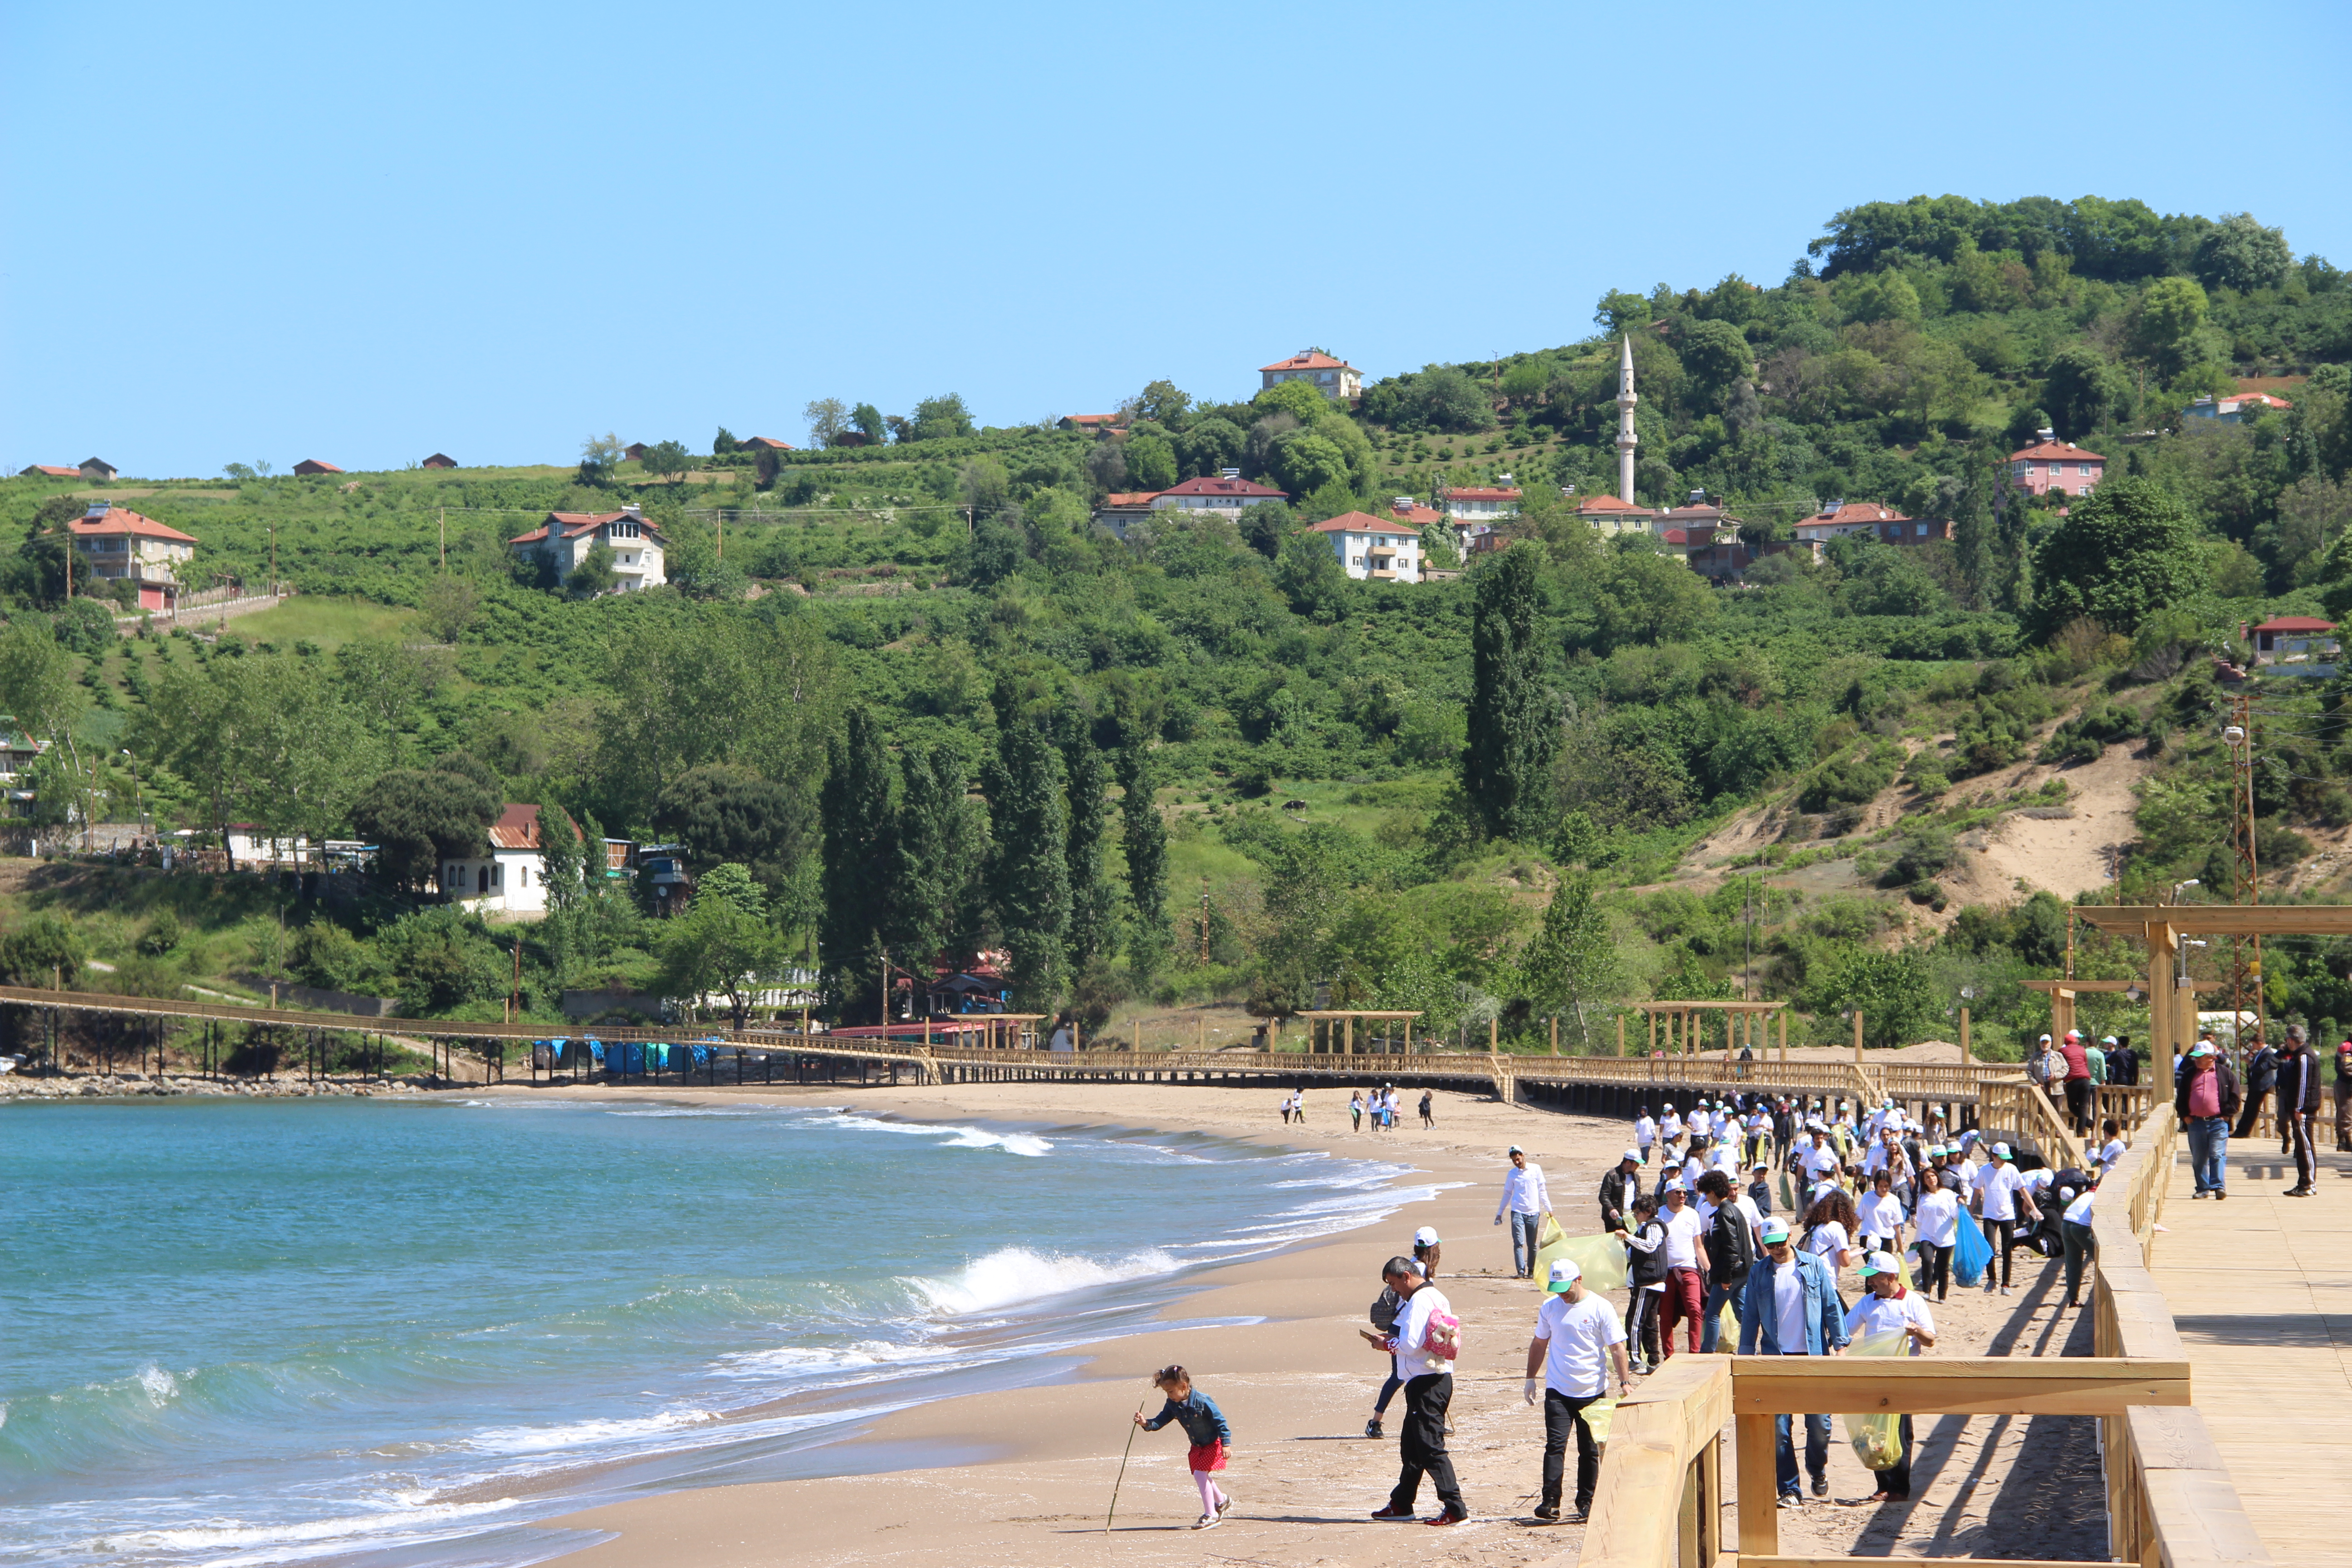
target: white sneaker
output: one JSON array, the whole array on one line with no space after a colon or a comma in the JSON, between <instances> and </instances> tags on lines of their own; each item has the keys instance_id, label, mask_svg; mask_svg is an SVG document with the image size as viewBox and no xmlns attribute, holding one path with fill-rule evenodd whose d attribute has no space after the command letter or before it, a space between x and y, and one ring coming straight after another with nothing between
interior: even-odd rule
<instances>
[{"instance_id":1,"label":"white sneaker","mask_svg":"<svg viewBox=\"0 0 2352 1568\"><path fill-rule=\"evenodd\" d=\"M1234 1505L1234 1500L1230 1494L1223 1494L1216 1509L1217 1515L1221 1519L1229 1511Z\"/></svg>"},{"instance_id":2,"label":"white sneaker","mask_svg":"<svg viewBox=\"0 0 2352 1568\"><path fill-rule=\"evenodd\" d=\"M2001 1286L1999 1294L2003 1297L2007 1297L2011 1295L2011 1288L2006 1286Z\"/></svg>"},{"instance_id":3,"label":"white sneaker","mask_svg":"<svg viewBox=\"0 0 2352 1568\"><path fill-rule=\"evenodd\" d=\"M1221 1516L1216 1514L1203 1514L1192 1528L1197 1531L1202 1531L1216 1528L1222 1521Z\"/></svg>"}]
</instances>

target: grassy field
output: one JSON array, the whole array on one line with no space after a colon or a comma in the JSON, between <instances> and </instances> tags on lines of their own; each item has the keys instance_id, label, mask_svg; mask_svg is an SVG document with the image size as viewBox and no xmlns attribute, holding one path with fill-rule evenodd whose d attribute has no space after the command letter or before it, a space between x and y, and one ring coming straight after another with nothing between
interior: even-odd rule
<instances>
[{"instance_id":1,"label":"grassy field","mask_svg":"<svg viewBox=\"0 0 2352 1568\"><path fill-rule=\"evenodd\" d=\"M288 647L299 641L310 641L329 651L349 642L375 639L413 640L425 635L415 629L416 612L353 597L307 595L295 596L278 607L232 620L228 629L249 639Z\"/></svg>"}]
</instances>

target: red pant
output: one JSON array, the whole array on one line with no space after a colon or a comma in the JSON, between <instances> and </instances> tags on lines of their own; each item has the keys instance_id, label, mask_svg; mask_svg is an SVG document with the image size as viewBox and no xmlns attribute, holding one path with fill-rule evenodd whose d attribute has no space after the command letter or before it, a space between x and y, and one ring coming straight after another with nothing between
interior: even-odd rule
<instances>
[{"instance_id":1,"label":"red pant","mask_svg":"<svg viewBox=\"0 0 2352 1568\"><path fill-rule=\"evenodd\" d=\"M1694 1353L1700 1352L1703 1314L1703 1282L1699 1270L1690 1268L1673 1268L1667 1274L1663 1309L1662 1348L1668 1358L1674 1354L1673 1338L1678 1320L1687 1321L1687 1347Z\"/></svg>"}]
</instances>

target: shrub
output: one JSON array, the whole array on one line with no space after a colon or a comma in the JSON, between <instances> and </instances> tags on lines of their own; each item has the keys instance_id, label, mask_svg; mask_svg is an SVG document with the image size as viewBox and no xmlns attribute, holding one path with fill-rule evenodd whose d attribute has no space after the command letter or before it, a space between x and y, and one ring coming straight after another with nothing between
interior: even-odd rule
<instances>
[{"instance_id":1,"label":"shrub","mask_svg":"<svg viewBox=\"0 0 2352 1568\"><path fill-rule=\"evenodd\" d=\"M1891 742L1885 742L1855 748L1853 752L1824 765L1805 786L1799 802L1801 809L1811 812L1827 811L1837 805L1858 805L1868 802L1893 783L1904 755L1903 748Z\"/></svg>"},{"instance_id":2,"label":"shrub","mask_svg":"<svg viewBox=\"0 0 2352 1568\"><path fill-rule=\"evenodd\" d=\"M2145 728L2141 714L2133 710L2109 702L2085 709L2084 712L2058 727L2042 749L2037 760L2045 764L2062 766L2095 761L2102 754L2105 745L2140 735Z\"/></svg>"}]
</instances>

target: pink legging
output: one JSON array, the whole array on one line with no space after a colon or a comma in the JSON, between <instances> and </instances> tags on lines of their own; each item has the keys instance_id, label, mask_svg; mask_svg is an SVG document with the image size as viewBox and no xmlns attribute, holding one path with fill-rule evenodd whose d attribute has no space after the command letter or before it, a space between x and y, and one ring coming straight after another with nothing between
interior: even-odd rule
<instances>
[{"instance_id":1,"label":"pink legging","mask_svg":"<svg viewBox=\"0 0 2352 1568\"><path fill-rule=\"evenodd\" d=\"M1207 1471L1192 1471L1192 1475L1200 1491L1203 1515L1214 1515L1220 1507L1229 1500L1217 1486L1213 1474Z\"/></svg>"}]
</instances>

